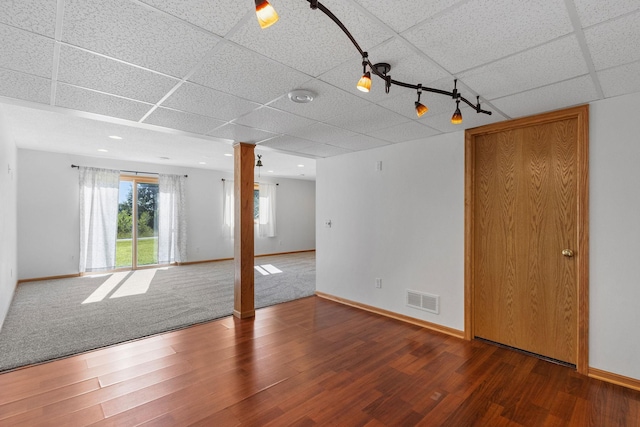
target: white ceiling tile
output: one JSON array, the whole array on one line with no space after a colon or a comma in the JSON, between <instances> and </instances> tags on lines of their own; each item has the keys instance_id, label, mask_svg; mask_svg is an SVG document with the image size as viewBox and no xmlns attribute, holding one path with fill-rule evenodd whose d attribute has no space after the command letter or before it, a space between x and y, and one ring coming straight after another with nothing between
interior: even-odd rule
<instances>
[{"instance_id":1,"label":"white ceiling tile","mask_svg":"<svg viewBox=\"0 0 640 427\"><path fill-rule=\"evenodd\" d=\"M352 152L351 150L346 149L339 147L331 145L319 143L316 143L308 147L304 147L297 150L300 153L322 158L335 156L345 154Z\"/></svg>"},{"instance_id":2,"label":"white ceiling tile","mask_svg":"<svg viewBox=\"0 0 640 427\"><path fill-rule=\"evenodd\" d=\"M468 86L481 95L485 99L489 100L524 91L533 88L550 84L585 74L589 72L576 37L571 35L497 61L461 74L459 78Z\"/></svg>"},{"instance_id":3,"label":"white ceiling tile","mask_svg":"<svg viewBox=\"0 0 640 427\"><path fill-rule=\"evenodd\" d=\"M4 96L38 103L49 104L50 100L51 82L49 79L4 69L0 69L0 96Z\"/></svg>"},{"instance_id":4,"label":"white ceiling tile","mask_svg":"<svg viewBox=\"0 0 640 427\"><path fill-rule=\"evenodd\" d=\"M306 1L276 1L272 2L280 17L279 22L263 31L255 20L250 20L231 37L232 41L268 56L284 64L313 76L317 76L350 58L359 57L360 55L347 36L319 10L312 10ZM391 33L366 16L357 8L348 2L341 0L326 0L321 2L334 13L352 33L362 49L366 50L391 37Z\"/></svg>"},{"instance_id":5,"label":"white ceiling tile","mask_svg":"<svg viewBox=\"0 0 640 427\"><path fill-rule=\"evenodd\" d=\"M172 88L180 81L178 80L107 58L62 44L60 54L58 81L95 90L155 104Z\"/></svg>"},{"instance_id":6,"label":"white ceiling tile","mask_svg":"<svg viewBox=\"0 0 640 427\"><path fill-rule=\"evenodd\" d=\"M81 47L157 71L182 78L194 67L217 42L218 38L198 30L187 24L127 0L112 0L107 2L100 0L68 0L66 4L62 40L67 43Z\"/></svg>"},{"instance_id":7,"label":"white ceiling tile","mask_svg":"<svg viewBox=\"0 0 640 427\"><path fill-rule=\"evenodd\" d=\"M368 133L377 130L394 126L409 121L409 119L401 115L375 104L370 104L357 110L353 110L333 117L324 121L334 126L360 133Z\"/></svg>"},{"instance_id":8,"label":"white ceiling tile","mask_svg":"<svg viewBox=\"0 0 640 427\"><path fill-rule=\"evenodd\" d=\"M244 125L255 128L277 133L287 133L303 127L308 126L314 123L312 120L283 111L268 107L263 107L235 120L234 123Z\"/></svg>"},{"instance_id":9,"label":"white ceiling tile","mask_svg":"<svg viewBox=\"0 0 640 427\"><path fill-rule=\"evenodd\" d=\"M357 96L350 94L321 81L317 80L312 80L299 86L300 89L306 89L312 91L316 96L312 102L305 104L295 103L291 101L285 96L270 104L269 106L298 115L320 121L328 119L337 115L345 114L365 107L371 104Z\"/></svg>"},{"instance_id":10,"label":"white ceiling tile","mask_svg":"<svg viewBox=\"0 0 640 427\"><path fill-rule=\"evenodd\" d=\"M195 84L186 82L182 85L161 105L201 115L217 118L226 121L231 120L238 116L258 108L260 104L245 100L228 94Z\"/></svg>"},{"instance_id":11,"label":"white ceiling tile","mask_svg":"<svg viewBox=\"0 0 640 427\"><path fill-rule=\"evenodd\" d=\"M214 53L207 58L203 64L190 79L193 82L237 96L260 103L266 103L294 89L309 79L307 75L298 72L246 49L226 43L221 43L216 49Z\"/></svg>"},{"instance_id":12,"label":"white ceiling tile","mask_svg":"<svg viewBox=\"0 0 640 427\"><path fill-rule=\"evenodd\" d=\"M608 68L640 60L640 42L640 12L639 12L589 28L584 32L594 65L597 70Z\"/></svg>"},{"instance_id":13,"label":"white ceiling tile","mask_svg":"<svg viewBox=\"0 0 640 427\"><path fill-rule=\"evenodd\" d=\"M407 39L450 72L454 74L492 61L570 33L573 29L564 2L551 0L538 1L522 0L475 0L463 4L459 7L433 18L403 34Z\"/></svg>"},{"instance_id":14,"label":"white ceiling tile","mask_svg":"<svg viewBox=\"0 0 640 427\"><path fill-rule=\"evenodd\" d=\"M313 146L316 143L304 139L286 135L280 136L261 143L259 146L270 147L279 150L293 152L299 152L299 150Z\"/></svg>"},{"instance_id":15,"label":"white ceiling tile","mask_svg":"<svg viewBox=\"0 0 640 427\"><path fill-rule=\"evenodd\" d=\"M612 97L635 92L640 92L640 61L637 62L601 71L597 73L600 83L604 93L605 97Z\"/></svg>"},{"instance_id":16,"label":"white ceiling tile","mask_svg":"<svg viewBox=\"0 0 640 427\"><path fill-rule=\"evenodd\" d=\"M148 112L152 105L113 96L68 85L62 83L58 83L56 93L55 104L61 107L90 112L107 116L116 117L133 121L138 121Z\"/></svg>"},{"instance_id":17,"label":"white ceiling tile","mask_svg":"<svg viewBox=\"0 0 640 427\"><path fill-rule=\"evenodd\" d=\"M632 12L636 11L640 9L640 2L637 0L573 0L575 4L582 26L586 27Z\"/></svg>"},{"instance_id":18,"label":"white ceiling tile","mask_svg":"<svg viewBox=\"0 0 640 427\"><path fill-rule=\"evenodd\" d=\"M208 117L192 114L160 107L153 111L143 122L159 126L181 130L198 134L204 134L224 124L224 122Z\"/></svg>"},{"instance_id":19,"label":"white ceiling tile","mask_svg":"<svg viewBox=\"0 0 640 427\"><path fill-rule=\"evenodd\" d=\"M0 10L0 22L32 32L50 37L54 36L57 5L57 0L21 0L19 1L3 1Z\"/></svg>"},{"instance_id":20,"label":"white ceiling tile","mask_svg":"<svg viewBox=\"0 0 640 427\"><path fill-rule=\"evenodd\" d=\"M141 1L179 18L189 22L214 33L220 36L223 36L244 17L247 12L253 9L253 5L242 1L214 0L141 0Z\"/></svg>"},{"instance_id":21,"label":"white ceiling tile","mask_svg":"<svg viewBox=\"0 0 640 427\"><path fill-rule=\"evenodd\" d=\"M373 47L390 38L394 33L380 26L377 20L373 20L366 14L361 12L360 8L356 7L348 1L342 0L325 0L321 3L328 8L346 27L359 44L363 50L368 51ZM326 21L329 18L323 14L320 10L309 10L314 14L318 15L314 19ZM348 41L347 37L341 30L339 33L343 40ZM337 28L337 25L329 21L330 26ZM305 1L301 1L302 4L309 8ZM348 44L357 52L351 43ZM336 39L331 41L335 43ZM313 36L311 40L313 44Z\"/></svg>"},{"instance_id":22,"label":"white ceiling tile","mask_svg":"<svg viewBox=\"0 0 640 427\"><path fill-rule=\"evenodd\" d=\"M374 48L369 53L369 60L373 63L388 63L391 67L390 75L393 79L407 83L414 84L422 83L424 85L442 78L447 75L444 71L420 55L405 42L397 38L395 38ZM321 75L320 79L353 94L357 95L371 102L377 102L387 98L398 90L399 86L391 86L389 95L385 91L384 80L372 74L372 87L369 93L362 92L356 88L357 83L362 74L361 58L356 57Z\"/></svg>"},{"instance_id":23,"label":"white ceiling tile","mask_svg":"<svg viewBox=\"0 0 640 427\"><path fill-rule=\"evenodd\" d=\"M389 145L389 142L378 139L374 137L365 135L357 134L357 135L344 139L334 142L330 144L338 147L353 151L358 151L376 148L382 146Z\"/></svg>"},{"instance_id":24,"label":"white ceiling tile","mask_svg":"<svg viewBox=\"0 0 640 427\"><path fill-rule=\"evenodd\" d=\"M510 117L521 117L586 103L594 100L598 98L592 79L588 75L562 82L494 100L491 103Z\"/></svg>"},{"instance_id":25,"label":"white ceiling tile","mask_svg":"<svg viewBox=\"0 0 640 427\"><path fill-rule=\"evenodd\" d=\"M221 138L230 139L237 142L251 143L255 144L265 140L276 136L276 134L231 123L228 123L216 129L208 132L208 135Z\"/></svg>"},{"instance_id":26,"label":"white ceiling tile","mask_svg":"<svg viewBox=\"0 0 640 427\"><path fill-rule=\"evenodd\" d=\"M390 142L397 143L430 137L442 133L439 131L414 121L405 123L373 132L367 132L367 134Z\"/></svg>"},{"instance_id":27,"label":"white ceiling tile","mask_svg":"<svg viewBox=\"0 0 640 427\"><path fill-rule=\"evenodd\" d=\"M418 23L427 19L460 2L460 0L425 0L418 2L414 0L395 0L391 2L376 0L354 0L358 3L365 7L366 9L388 25L397 32L402 32Z\"/></svg>"},{"instance_id":28,"label":"white ceiling tile","mask_svg":"<svg viewBox=\"0 0 640 427\"><path fill-rule=\"evenodd\" d=\"M336 127L331 126L321 123L314 123L314 124L289 132L289 134L295 136L316 142L327 143L331 143L352 137L357 133Z\"/></svg>"},{"instance_id":29,"label":"white ceiling tile","mask_svg":"<svg viewBox=\"0 0 640 427\"><path fill-rule=\"evenodd\" d=\"M51 78L54 42L53 40L33 33L5 25L0 24L0 55L0 67L14 70L44 77Z\"/></svg>"}]
</instances>

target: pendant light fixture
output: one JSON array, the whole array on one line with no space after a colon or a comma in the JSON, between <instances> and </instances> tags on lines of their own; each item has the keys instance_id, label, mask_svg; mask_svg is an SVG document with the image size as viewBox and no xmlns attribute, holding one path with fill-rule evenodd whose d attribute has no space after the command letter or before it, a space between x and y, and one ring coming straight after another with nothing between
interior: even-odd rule
<instances>
[{"instance_id":1,"label":"pendant light fixture","mask_svg":"<svg viewBox=\"0 0 640 427\"><path fill-rule=\"evenodd\" d=\"M418 87L417 92L418 98L416 102L415 103L415 107L416 113L418 117L422 117L428 110L428 108L424 104L420 103L420 101L422 90L422 85L418 83Z\"/></svg>"},{"instance_id":2,"label":"pendant light fixture","mask_svg":"<svg viewBox=\"0 0 640 427\"><path fill-rule=\"evenodd\" d=\"M456 103L456 109L451 119L451 123L454 124L461 124L463 121L462 115L459 106L459 100L457 100Z\"/></svg>"},{"instance_id":3,"label":"pendant light fixture","mask_svg":"<svg viewBox=\"0 0 640 427\"><path fill-rule=\"evenodd\" d=\"M456 100L456 109L451 119L451 123L454 124L461 124L463 121L461 112L459 108L459 100Z\"/></svg>"},{"instance_id":4,"label":"pendant light fixture","mask_svg":"<svg viewBox=\"0 0 640 427\"><path fill-rule=\"evenodd\" d=\"M371 87L371 81L370 72L366 68L368 61L368 53L364 52L362 55L363 61L362 60L363 70L363 74L357 84L357 89L363 92L368 93Z\"/></svg>"},{"instance_id":5,"label":"pendant light fixture","mask_svg":"<svg viewBox=\"0 0 640 427\"><path fill-rule=\"evenodd\" d=\"M452 97L456 102L456 109L451 119L451 123L454 124L461 124L462 122L462 116L461 112L459 108L459 104L461 96L458 91L457 88L457 79L455 79L454 82L454 88L452 92ZM479 99L478 97L478 101L479 103Z\"/></svg>"},{"instance_id":6,"label":"pendant light fixture","mask_svg":"<svg viewBox=\"0 0 640 427\"><path fill-rule=\"evenodd\" d=\"M261 159L262 155L258 154L257 157L258 159L255 166L256 167L258 168L259 177L260 177L260 173L261 169L260 169L263 165Z\"/></svg>"},{"instance_id":7,"label":"pendant light fixture","mask_svg":"<svg viewBox=\"0 0 640 427\"><path fill-rule=\"evenodd\" d=\"M420 97L423 90L429 92L452 97L456 103L456 109L451 119L451 123L456 124L462 123L462 116L459 105L461 101L480 113L491 115L492 111L482 110L478 95L476 105L460 95L457 90L457 78L454 82L454 90L451 92L435 88L428 87L424 87L420 84L412 84L392 79L388 74L391 65L383 63L374 64L369 61L367 52L363 51L353 36L341 21L325 6L317 0L304 0L309 3L312 10L320 10L336 24L342 30L362 56L363 74L358 82L357 87L360 91L369 92L371 88L371 72L385 81L385 92L389 93L391 85L395 85L403 87L417 90L418 100L414 103L417 116L421 117L429 110L426 106L420 102ZM259 23L262 28L266 28L274 23L278 20L278 15L267 0L255 0L257 14ZM368 65L369 71L366 70ZM259 158L258 163L261 163Z\"/></svg>"},{"instance_id":8,"label":"pendant light fixture","mask_svg":"<svg viewBox=\"0 0 640 427\"><path fill-rule=\"evenodd\" d=\"M257 18L260 26L263 29L267 28L272 25L278 21L279 17L277 13L271 4L266 0L255 0Z\"/></svg>"}]
</instances>

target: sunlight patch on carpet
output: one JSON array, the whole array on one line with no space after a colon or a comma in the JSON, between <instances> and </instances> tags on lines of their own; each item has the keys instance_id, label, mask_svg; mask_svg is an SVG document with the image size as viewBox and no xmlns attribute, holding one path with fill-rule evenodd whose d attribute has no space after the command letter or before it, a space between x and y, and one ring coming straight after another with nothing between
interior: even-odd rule
<instances>
[{"instance_id":1,"label":"sunlight patch on carpet","mask_svg":"<svg viewBox=\"0 0 640 427\"><path fill-rule=\"evenodd\" d=\"M145 294L148 291L152 281L157 271L156 268L152 270L137 270L116 290L110 298L117 298L129 296Z\"/></svg>"},{"instance_id":2,"label":"sunlight patch on carpet","mask_svg":"<svg viewBox=\"0 0 640 427\"><path fill-rule=\"evenodd\" d=\"M127 272L114 273L87 298L81 303L84 304L102 301L107 295L113 291L130 272L126 271Z\"/></svg>"}]
</instances>

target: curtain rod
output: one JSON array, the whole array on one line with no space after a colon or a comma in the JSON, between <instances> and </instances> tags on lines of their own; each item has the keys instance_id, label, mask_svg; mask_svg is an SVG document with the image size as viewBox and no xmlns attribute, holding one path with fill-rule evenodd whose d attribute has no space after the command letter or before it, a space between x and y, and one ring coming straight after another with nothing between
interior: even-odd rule
<instances>
[{"instance_id":1,"label":"curtain rod","mask_svg":"<svg viewBox=\"0 0 640 427\"><path fill-rule=\"evenodd\" d=\"M134 171L132 170L118 170L121 172L131 173L140 174L152 174L159 175L159 173L155 172ZM79 167L81 166L72 164L71 167L74 168L81 168ZM189 176L185 174L184 176L185 178Z\"/></svg>"},{"instance_id":2,"label":"curtain rod","mask_svg":"<svg viewBox=\"0 0 640 427\"><path fill-rule=\"evenodd\" d=\"M224 178L222 178L221 181L224 182L227 180ZM279 186L279 183L274 184L277 186Z\"/></svg>"}]
</instances>

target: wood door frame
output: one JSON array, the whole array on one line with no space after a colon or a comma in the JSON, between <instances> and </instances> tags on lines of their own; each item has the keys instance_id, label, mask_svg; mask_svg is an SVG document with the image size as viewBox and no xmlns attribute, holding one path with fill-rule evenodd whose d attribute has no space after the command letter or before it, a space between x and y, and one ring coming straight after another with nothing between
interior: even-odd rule
<instances>
[{"instance_id":1,"label":"wood door frame","mask_svg":"<svg viewBox=\"0 0 640 427\"><path fill-rule=\"evenodd\" d=\"M470 340L475 337L474 322L474 252L474 213L475 140L477 136L567 119L578 119L577 136L576 181L577 185L576 206L577 257L576 257L577 307L576 326L577 330L576 361L576 368L579 373L588 375L589 295L589 240L588 223L589 191L589 168L588 163L589 149L589 105L576 107L498 123L465 130L465 287L464 291L465 305L465 339Z\"/></svg>"}]
</instances>

